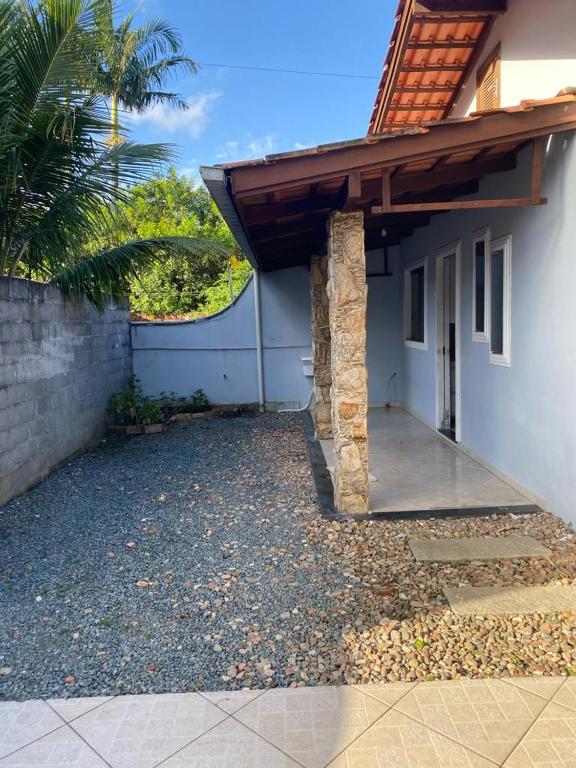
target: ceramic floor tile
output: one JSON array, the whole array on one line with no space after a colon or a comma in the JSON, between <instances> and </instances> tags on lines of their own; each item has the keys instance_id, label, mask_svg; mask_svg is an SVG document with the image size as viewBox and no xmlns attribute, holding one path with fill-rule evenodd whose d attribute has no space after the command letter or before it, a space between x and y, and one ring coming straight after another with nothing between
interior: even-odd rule
<instances>
[{"instance_id":1,"label":"ceramic floor tile","mask_svg":"<svg viewBox=\"0 0 576 768\"><path fill-rule=\"evenodd\" d=\"M262 690L242 690L240 691L231 691L201 692L202 696L229 714L233 714L265 692Z\"/></svg>"},{"instance_id":2,"label":"ceramic floor tile","mask_svg":"<svg viewBox=\"0 0 576 768\"><path fill-rule=\"evenodd\" d=\"M107 768L105 761L95 754L69 726L65 726L40 739L0 761L1 768Z\"/></svg>"},{"instance_id":3,"label":"ceramic floor tile","mask_svg":"<svg viewBox=\"0 0 576 768\"><path fill-rule=\"evenodd\" d=\"M50 707L58 713L67 723L83 715L110 700L114 697L87 697L85 698L59 699L51 699L47 701Z\"/></svg>"},{"instance_id":4,"label":"ceramic floor tile","mask_svg":"<svg viewBox=\"0 0 576 768\"><path fill-rule=\"evenodd\" d=\"M330 764L330 768L494 768L494 763L418 723L395 710L391 710L370 727L367 731Z\"/></svg>"},{"instance_id":5,"label":"ceramic floor tile","mask_svg":"<svg viewBox=\"0 0 576 768\"><path fill-rule=\"evenodd\" d=\"M433 729L455 740L464 746L497 762L506 758L546 705L546 699L500 680L463 680L456 681L421 683L398 703L395 708Z\"/></svg>"},{"instance_id":6,"label":"ceramic floor tile","mask_svg":"<svg viewBox=\"0 0 576 768\"><path fill-rule=\"evenodd\" d=\"M60 717L47 706L46 702L39 701L15 702L0 702L0 758L23 746L64 725Z\"/></svg>"},{"instance_id":7,"label":"ceramic floor tile","mask_svg":"<svg viewBox=\"0 0 576 768\"><path fill-rule=\"evenodd\" d=\"M416 683L410 683L399 682L395 683L372 684L356 685L353 687L361 692L378 699L390 707L394 705L411 690L416 686Z\"/></svg>"},{"instance_id":8,"label":"ceramic floor tile","mask_svg":"<svg viewBox=\"0 0 576 768\"><path fill-rule=\"evenodd\" d=\"M72 727L100 754L115 768L151 768L227 717L225 713L197 694L165 694L160 695L120 696L108 702L73 721Z\"/></svg>"},{"instance_id":9,"label":"ceramic floor tile","mask_svg":"<svg viewBox=\"0 0 576 768\"><path fill-rule=\"evenodd\" d=\"M574 768L576 764L576 712L561 706L552 702L548 705L536 722L524 737L505 764L505 768Z\"/></svg>"},{"instance_id":10,"label":"ceramic floor tile","mask_svg":"<svg viewBox=\"0 0 576 768\"><path fill-rule=\"evenodd\" d=\"M576 677L568 677L553 699L554 703L557 703L576 711Z\"/></svg>"},{"instance_id":11,"label":"ceramic floor tile","mask_svg":"<svg viewBox=\"0 0 576 768\"><path fill-rule=\"evenodd\" d=\"M504 681L522 689L541 696L547 700L553 699L567 678L559 677L519 677L517 678L506 678Z\"/></svg>"},{"instance_id":12,"label":"ceramic floor tile","mask_svg":"<svg viewBox=\"0 0 576 768\"><path fill-rule=\"evenodd\" d=\"M239 712L235 717L308 768L318 768L325 765L356 738L380 716L387 710L386 704L353 688L344 686L294 689L277 689L267 692Z\"/></svg>"},{"instance_id":13,"label":"ceramic floor tile","mask_svg":"<svg viewBox=\"0 0 576 768\"><path fill-rule=\"evenodd\" d=\"M162 764L162 768L300 768L300 765L233 718L229 718L223 722Z\"/></svg>"}]
</instances>

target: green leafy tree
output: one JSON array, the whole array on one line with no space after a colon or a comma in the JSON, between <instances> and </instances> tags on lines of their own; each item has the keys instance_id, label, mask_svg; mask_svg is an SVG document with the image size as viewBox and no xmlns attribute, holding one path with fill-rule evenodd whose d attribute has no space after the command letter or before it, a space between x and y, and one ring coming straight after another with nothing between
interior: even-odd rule
<instances>
[{"instance_id":1,"label":"green leafy tree","mask_svg":"<svg viewBox=\"0 0 576 768\"><path fill-rule=\"evenodd\" d=\"M88 90L87 84L95 81L94 64L98 50L89 51L90 41L98 41L95 4L87 0L44 0L40 4L0 0L0 274L41 277L56 283L67 297L86 296L100 309L107 293L119 298L140 269L182 251L204 258L207 253L226 254L223 246L202 238L166 237L146 237L128 242L117 242L114 246L87 250L86 244L103 242L115 215L116 206L129 199L129 186L141 182L172 157L171 149L159 144L140 145L129 141L111 146L108 139L113 128L105 98Z\"/></svg>"},{"instance_id":2,"label":"green leafy tree","mask_svg":"<svg viewBox=\"0 0 576 768\"><path fill-rule=\"evenodd\" d=\"M228 306L233 299L237 297L252 274L252 267L246 258L239 259L232 257L227 268L219 277L215 283L206 290L205 295L205 299L200 310L200 314L205 315L210 315L220 311Z\"/></svg>"},{"instance_id":3,"label":"green leafy tree","mask_svg":"<svg viewBox=\"0 0 576 768\"><path fill-rule=\"evenodd\" d=\"M99 246L112 247L117 243L131 239L154 239L168 232L179 237L198 238L221 246L220 250L206 250L202 255L184 250L149 266L131 281L130 290L131 307L136 316L151 318L191 316L206 312L205 303L209 298L211 307L217 305L216 312L230 302L230 290L225 290L219 303L211 293L221 279L228 286L227 276L230 272L233 276L232 284L234 295L238 293L245 279L237 269L238 261L234 239L206 189L196 185L190 177L178 174L172 167L166 176L157 176L132 188L128 201L119 205L105 239Z\"/></svg>"}]
</instances>

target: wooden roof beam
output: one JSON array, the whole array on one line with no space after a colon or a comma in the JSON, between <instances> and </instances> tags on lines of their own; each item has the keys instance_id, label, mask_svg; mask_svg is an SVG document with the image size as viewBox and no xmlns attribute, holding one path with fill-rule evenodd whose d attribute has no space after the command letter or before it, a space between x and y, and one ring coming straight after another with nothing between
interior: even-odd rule
<instances>
[{"instance_id":1,"label":"wooden roof beam","mask_svg":"<svg viewBox=\"0 0 576 768\"><path fill-rule=\"evenodd\" d=\"M402 195L430 190L442 186L459 184L493 174L513 170L517 163L515 153L510 153L503 156L486 159L477 163L464 163L451 166L443 165L436 165L428 171L391 176L391 197L396 198ZM364 186L364 196L368 199L381 199L378 181L374 180Z\"/></svg>"},{"instance_id":2,"label":"wooden roof beam","mask_svg":"<svg viewBox=\"0 0 576 768\"><path fill-rule=\"evenodd\" d=\"M248 226L263 224L279 219L321 210L336 210L341 204L341 196L329 195L312 195L305 198L270 204L244 205L244 219Z\"/></svg>"},{"instance_id":3,"label":"wooden roof beam","mask_svg":"<svg viewBox=\"0 0 576 768\"><path fill-rule=\"evenodd\" d=\"M298 157L274 163L253 165L231 169L235 197L247 196L265 192L283 185L294 187L322 179L343 177L353 170L364 171L434 158L453 151L478 151L488 145L492 146L530 139L544 135L576 129L576 101L569 96L545 106L531 109L522 108L499 111L478 119L456 121L417 129L418 135L397 135L387 139L345 147L337 150Z\"/></svg>"},{"instance_id":4,"label":"wooden roof beam","mask_svg":"<svg viewBox=\"0 0 576 768\"><path fill-rule=\"evenodd\" d=\"M532 172L530 196L522 198L506 198L463 200L431 200L427 202L414 202L388 205L388 201L384 196L382 206L373 206L370 211L374 215L390 212L407 212L446 211L455 210L533 206L547 205L547 198L541 197L542 164L542 139L538 138L533 143ZM454 197L462 196L453 192ZM434 194L439 194L439 190Z\"/></svg>"}]
</instances>

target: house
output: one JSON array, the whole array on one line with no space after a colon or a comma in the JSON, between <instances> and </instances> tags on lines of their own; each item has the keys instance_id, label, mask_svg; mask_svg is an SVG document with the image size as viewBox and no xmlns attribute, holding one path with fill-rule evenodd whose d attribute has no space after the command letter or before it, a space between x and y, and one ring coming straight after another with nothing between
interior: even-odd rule
<instances>
[{"instance_id":1,"label":"house","mask_svg":"<svg viewBox=\"0 0 576 768\"><path fill-rule=\"evenodd\" d=\"M407 436L417 422L423 444L433 428L439 440L456 444L454 454L491 473L520 496L499 505L529 500L576 522L576 151L576 44L573 37L576 9L573 0L400 0L384 69L365 138L211 168L202 168L203 179L255 269L250 301L255 298L253 345L246 381L258 382L261 403L282 400L307 405L306 355L312 346L313 402L316 437L332 440L334 502L340 513L364 514L370 509L371 473L384 488L393 474L388 461L401 454L413 483L425 485L434 473L432 454L406 455ZM382 411L374 416L378 434L370 430L369 407L400 406L414 417L391 452L385 430L395 428ZM240 305L229 310L236 319L217 318L233 335L241 332ZM464 466L455 459L449 471L458 474ZM204 333L182 327L177 333Z\"/></svg>"}]
</instances>

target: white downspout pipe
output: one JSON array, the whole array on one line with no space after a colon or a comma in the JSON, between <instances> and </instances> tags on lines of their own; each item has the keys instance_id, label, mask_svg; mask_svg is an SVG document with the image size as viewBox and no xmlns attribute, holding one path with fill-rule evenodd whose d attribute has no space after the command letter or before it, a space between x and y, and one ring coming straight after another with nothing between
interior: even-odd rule
<instances>
[{"instance_id":1,"label":"white downspout pipe","mask_svg":"<svg viewBox=\"0 0 576 768\"><path fill-rule=\"evenodd\" d=\"M259 397L259 408L262 413L265 409L263 358L262 333L261 312L260 289L260 272L255 268L253 272L254 288L255 316L256 346L257 362L258 393Z\"/></svg>"}]
</instances>

